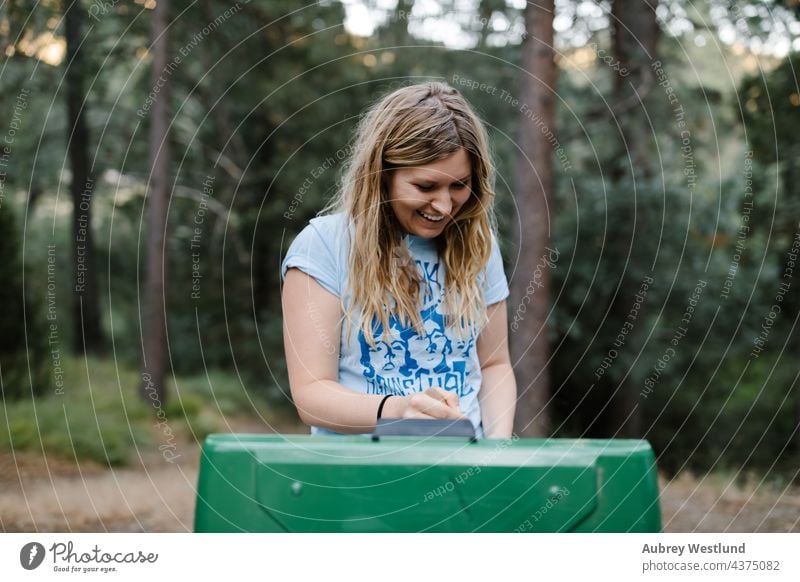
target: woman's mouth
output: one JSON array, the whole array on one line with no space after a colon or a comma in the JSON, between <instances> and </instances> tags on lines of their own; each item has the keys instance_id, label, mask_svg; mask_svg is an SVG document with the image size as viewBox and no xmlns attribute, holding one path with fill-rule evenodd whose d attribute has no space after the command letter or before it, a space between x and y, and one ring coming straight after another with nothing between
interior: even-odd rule
<instances>
[{"instance_id":1,"label":"woman's mouth","mask_svg":"<svg viewBox=\"0 0 800 582\"><path fill-rule=\"evenodd\" d=\"M429 222L434 223L438 223L445 219L445 215L434 215L428 214L420 210L416 210L417 214L424 218Z\"/></svg>"}]
</instances>

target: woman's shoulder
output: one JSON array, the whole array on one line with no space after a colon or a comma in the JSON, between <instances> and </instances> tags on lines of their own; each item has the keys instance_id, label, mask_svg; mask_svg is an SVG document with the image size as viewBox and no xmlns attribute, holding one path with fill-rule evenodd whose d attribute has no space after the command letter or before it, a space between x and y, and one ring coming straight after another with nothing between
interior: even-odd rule
<instances>
[{"instance_id":1,"label":"woman's shoulder","mask_svg":"<svg viewBox=\"0 0 800 582\"><path fill-rule=\"evenodd\" d=\"M311 219L306 229L311 229L317 232L317 234L327 240L337 239L335 240L343 239L348 232L349 222L346 218L346 215L344 211L336 213L321 215Z\"/></svg>"},{"instance_id":2,"label":"woman's shoulder","mask_svg":"<svg viewBox=\"0 0 800 582\"><path fill-rule=\"evenodd\" d=\"M336 295L340 294L342 284L345 247L347 240L344 236L347 224L343 212L315 217L299 232L290 245L281 267L281 275L284 277L289 268L296 267L317 279L323 286Z\"/></svg>"},{"instance_id":3,"label":"woman's shoulder","mask_svg":"<svg viewBox=\"0 0 800 582\"><path fill-rule=\"evenodd\" d=\"M342 245L346 241L347 223L343 212L332 214L317 216L311 219L300 231L296 233L291 246L300 247L314 247L322 245L329 248Z\"/></svg>"}]
</instances>

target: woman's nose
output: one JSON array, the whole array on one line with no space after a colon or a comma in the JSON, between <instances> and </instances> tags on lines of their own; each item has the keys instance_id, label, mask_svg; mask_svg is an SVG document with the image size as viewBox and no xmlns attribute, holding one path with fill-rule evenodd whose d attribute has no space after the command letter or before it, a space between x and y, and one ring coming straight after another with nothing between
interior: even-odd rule
<instances>
[{"instance_id":1,"label":"woman's nose","mask_svg":"<svg viewBox=\"0 0 800 582\"><path fill-rule=\"evenodd\" d=\"M452 209L453 205L449 193L445 189L445 191L438 193L436 198L431 201L431 205L436 212L443 215L449 215Z\"/></svg>"}]
</instances>

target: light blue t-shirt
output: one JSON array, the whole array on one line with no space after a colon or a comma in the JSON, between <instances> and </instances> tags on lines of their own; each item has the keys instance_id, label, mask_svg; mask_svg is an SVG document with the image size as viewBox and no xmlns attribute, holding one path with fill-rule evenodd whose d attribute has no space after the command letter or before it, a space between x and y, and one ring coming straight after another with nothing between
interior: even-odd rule
<instances>
[{"instance_id":1,"label":"light blue t-shirt","mask_svg":"<svg viewBox=\"0 0 800 582\"><path fill-rule=\"evenodd\" d=\"M444 263L440 261L434 240L407 234L404 239L424 281L421 315L426 335L421 337L411 326L405 327L393 317L390 323L389 342L381 338L383 330L378 328L375 338L376 350L371 347L360 330L354 330L345 337L345 323L341 327L338 383L362 393L406 395L438 386L459 395L460 410L471 419L478 438L483 436L478 396L482 377L474 335L465 340L458 339L451 330L445 328L441 307L444 278ZM344 297L344 304L349 307L350 292L348 286L349 246L354 227L345 220L344 212L314 218L297 236L289 247L281 267L282 278L289 268L295 267L311 276L336 297ZM479 278L487 306L505 299L510 294L497 241L493 234L491 255L487 265ZM311 435L341 434L319 427L311 426Z\"/></svg>"}]
</instances>

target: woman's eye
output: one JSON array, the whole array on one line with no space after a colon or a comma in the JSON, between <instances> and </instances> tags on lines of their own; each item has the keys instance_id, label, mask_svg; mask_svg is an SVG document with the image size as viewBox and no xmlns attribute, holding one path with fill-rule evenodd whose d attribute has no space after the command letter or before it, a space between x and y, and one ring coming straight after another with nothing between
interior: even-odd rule
<instances>
[{"instance_id":1,"label":"woman's eye","mask_svg":"<svg viewBox=\"0 0 800 582\"><path fill-rule=\"evenodd\" d=\"M436 186L419 185L415 185L420 191L425 192L430 192L434 190ZM462 190L468 187L468 185L464 183L454 183L451 187L456 190Z\"/></svg>"}]
</instances>

